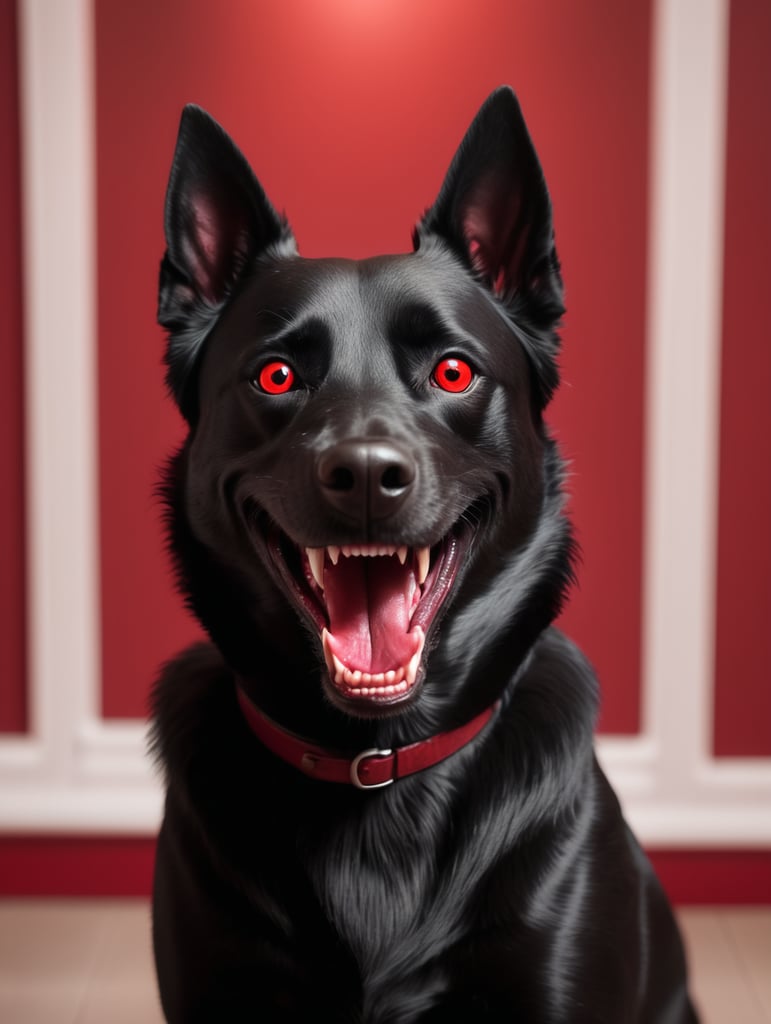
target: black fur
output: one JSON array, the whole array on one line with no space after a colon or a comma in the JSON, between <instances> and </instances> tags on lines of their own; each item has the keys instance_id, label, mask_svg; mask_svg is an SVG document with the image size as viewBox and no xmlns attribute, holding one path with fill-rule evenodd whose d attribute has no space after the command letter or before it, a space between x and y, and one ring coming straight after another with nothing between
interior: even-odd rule
<instances>
[{"instance_id":1,"label":"black fur","mask_svg":"<svg viewBox=\"0 0 771 1024\"><path fill-rule=\"evenodd\" d=\"M191 428L166 477L170 538L183 591L212 639L167 664L155 689L154 745L167 779L166 813L159 840L154 899L154 942L163 1008L169 1022L476 1022L684 1024L697 1020L688 1000L682 947L670 909L592 753L598 685L582 655L551 626L572 576L573 543L563 509L561 461L541 415L557 383L558 324L564 308L549 195L514 93L503 88L488 98L457 153L438 198L416 229L414 253L360 261L304 260L240 153L221 129L196 107L185 110L169 185L158 319L169 329L168 382ZM323 626L302 549L371 543L432 549L432 567L423 595L443 594L438 565L453 584L435 613L419 604L409 625L425 620L426 639L415 680L403 694L366 697L328 673L319 629ZM286 728L336 750L395 747L456 727L501 699L491 724L470 745L433 767L373 793L314 780L270 754L249 730L235 700L236 679L259 707ZM470 364L473 383L459 394L437 387L438 368L448 355ZM285 394L266 394L259 374L270 361L290 366L296 382ZM374 603L382 567L396 558L369 563L365 592ZM393 633L392 620L375 606L368 629L382 620Z\"/></svg>"}]
</instances>

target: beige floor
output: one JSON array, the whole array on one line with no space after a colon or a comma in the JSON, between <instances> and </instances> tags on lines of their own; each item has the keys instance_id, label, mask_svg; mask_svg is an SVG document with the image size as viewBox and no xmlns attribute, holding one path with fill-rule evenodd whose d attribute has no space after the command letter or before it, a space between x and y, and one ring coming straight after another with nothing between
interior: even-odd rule
<instances>
[{"instance_id":1,"label":"beige floor","mask_svg":"<svg viewBox=\"0 0 771 1024\"><path fill-rule=\"evenodd\" d=\"M155 991L149 937L149 908L142 901L0 900L0 1023L9 1024L162 1024ZM683 909L679 914L689 948L694 990L706 1024L771 1024L771 908L746 910Z\"/></svg>"}]
</instances>

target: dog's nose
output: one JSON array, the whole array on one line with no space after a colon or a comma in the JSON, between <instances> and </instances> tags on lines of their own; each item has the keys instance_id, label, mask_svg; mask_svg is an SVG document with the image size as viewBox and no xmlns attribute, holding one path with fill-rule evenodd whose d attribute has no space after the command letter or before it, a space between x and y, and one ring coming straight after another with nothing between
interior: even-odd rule
<instances>
[{"instance_id":1,"label":"dog's nose","mask_svg":"<svg viewBox=\"0 0 771 1024\"><path fill-rule=\"evenodd\" d=\"M416 463L410 452L392 440L378 439L350 439L338 443L322 453L317 462L317 477L326 501L334 508L348 517L362 521L384 519L394 514L401 506L409 494L417 475Z\"/></svg>"}]
</instances>

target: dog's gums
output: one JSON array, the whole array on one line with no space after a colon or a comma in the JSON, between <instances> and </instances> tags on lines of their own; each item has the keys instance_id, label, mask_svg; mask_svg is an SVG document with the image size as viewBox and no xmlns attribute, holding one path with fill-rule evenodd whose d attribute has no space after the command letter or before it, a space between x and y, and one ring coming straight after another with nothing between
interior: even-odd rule
<instances>
[{"instance_id":1,"label":"dog's gums","mask_svg":"<svg viewBox=\"0 0 771 1024\"><path fill-rule=\"evenodd\" d=\"M330 545L324 548L299 548L275 528L269 534L268 549L283 586L296 605L311 617L319 634L329 679L337 695L360 706L399 704L411 695L419 679L426 636L452 588L470 539L468 529L456 528L434 547L372 544Z\"/></svg>"}]
</instances>

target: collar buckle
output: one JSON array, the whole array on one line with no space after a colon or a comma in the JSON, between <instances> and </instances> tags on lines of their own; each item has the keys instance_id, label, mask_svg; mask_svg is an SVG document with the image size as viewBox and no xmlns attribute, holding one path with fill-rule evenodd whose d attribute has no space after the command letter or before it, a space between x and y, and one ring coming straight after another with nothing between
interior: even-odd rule
<instances>
[{"instance_id":1,"label":"collar buckle","mask_svg":"<svg viewBox=\"0 0 771 1024\"><path fill-rule=\"evenodd\" d=\"M392 749L384 749L372 748L363 751L354 758L350 766L350 781L357 788L361 790L369 790L381 788L391 785L394 781L393 777L378 783L367 783L362 781L359 775L359 766L363 759L374 757L389 757L392 753Z\"/></svg>"}]
</instances>

